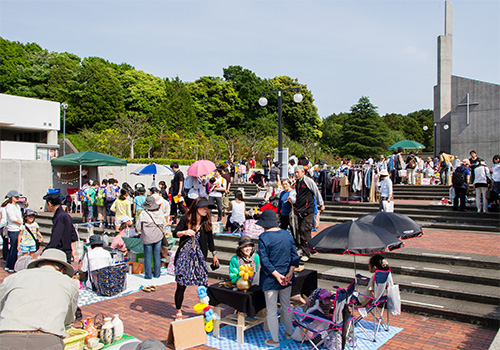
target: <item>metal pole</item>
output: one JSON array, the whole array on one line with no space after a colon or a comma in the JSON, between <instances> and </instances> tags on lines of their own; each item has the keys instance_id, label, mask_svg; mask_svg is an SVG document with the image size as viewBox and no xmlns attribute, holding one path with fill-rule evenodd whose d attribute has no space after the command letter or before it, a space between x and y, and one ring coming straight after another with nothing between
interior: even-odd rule
<instances>
[{"instance_id":1,"label":"metal pole","mask_svg":"<svg viewBox=\"0 0 500 350\"><path fill-rule=\"evenodd\" d=\"M278 91L278 112L279 116L278 125L278 161L280 165L280 176L283 176L283 153L282 134L282 90Z\"/></svg>"},{"instance_id":2,"label":"metal pole","mask_svg":"<svg viewBox=\"0 0 500 350\"><path fill-rule=\"evenodd\" d=\"M66 109L63 109L63 156L67 155L66 154L65 150L66 142L65 133L66 135L65 121L65 117Z\"/></svg>"}]
</instances>

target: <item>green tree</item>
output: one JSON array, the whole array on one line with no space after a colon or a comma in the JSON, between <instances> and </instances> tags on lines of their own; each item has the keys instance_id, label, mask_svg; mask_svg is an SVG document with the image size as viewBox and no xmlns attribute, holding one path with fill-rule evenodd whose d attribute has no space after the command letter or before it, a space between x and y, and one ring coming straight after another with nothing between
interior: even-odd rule
<instances>
[{"instance_id":1,"label":"green tree","mask_svg":"<svg viewBox=\"0 0 500 350\"><path fill-rule=\"evenodd\" d=\"M342 139L343 145L342 149L344 155L348 155L360 158L370 156L374 157L382 153L387 150L387 127L376 111L376 107L371 103L368 97L361 97L356 105L351 106L351 112L344 122Z\"/></svg>"},{"instance_id":2,"label":"green tree","mask_svg":"<svg viewBox=\"0 0 500 350\"><path fill-rule=\"evenodd\" d=\"M327 152L339 154L342 147L342 134L343 132L342 127L346 118L347 118L348 114L344 113L337 114L333 114L324 119L321 127L322 135L320 142L321 147Z\"/></svg>"},{"instance_id":3,"label":"green tree","mask_svg":"<svg viewBox=\"0 0 500 350\"><path fill-rule=\"evenodd\" d=\"M164 83L162 79L151 74L131 69L118 76L118 80L120 81L123 91L124 99L124 106L127 111L147 115L152 115L157 111L165 99L165 94Z\"/></svg>"},{"instance_id":4,"label":"green tree","mask_svg":"<svg viewBox=\"0 0 500 350\"><path fill-rule=\"evenodd\" d=\"M223 81L220 77L201 77L193 83L187 85L194 102L195 111L201 127L205 134L222 134L225 129L233 127L238 128L243 119L243 114L241 111L241 101L238 96L231 83Z\"/></svg>"},{"instance_id":5,"label":"green tree","mask_svg":"<svg viewBox=\"0 0 500 350\"><path fill-rule=\"evenodd\" d=\"M174 131L178 133L184 130L190 133L194 133L199 129L198 121L198 117L195 111L195 107L189 91L185 83L184 83L177 77L171 80L169 78L164 80L165 97L160 107L154 115L153 119L155 124L162 125L168 130Z\"/></svg>"}]
</instances>

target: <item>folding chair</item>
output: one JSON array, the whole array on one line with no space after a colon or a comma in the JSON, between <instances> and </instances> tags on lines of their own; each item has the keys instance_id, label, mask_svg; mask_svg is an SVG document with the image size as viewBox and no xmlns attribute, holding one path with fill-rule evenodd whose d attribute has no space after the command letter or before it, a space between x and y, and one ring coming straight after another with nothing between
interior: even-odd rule
<instances>
[{"instance_id":1,"label":"folding chair","mask_svg":"<svg viewBox=\"0 0 500 350\"><path fill-rule=\"evenodd\" d=\"M344 327L344 335L349 332L353 318L350 311L346 321L344 318L344 308L350 308L350 300L354 292L355 283L354 281L345 289L337 288L335 295L331 297L334 300L333 305L333 312L331 316L327 315L318 309L311 312L305 312L298 308L290 307L288 309L294 316L293 324L303 329L304 336L302 340L301 349L305 340L306 340L317 350L333 335L337 332L342 332ZM327 327L324 329L318 329L318 321ZM314 333L313 337L309 336L308 332ZM337 349L337 337L334 341ZM355 342L353 339L353 346L355 346Z\"/></svg>"},{"instance_id":2,"label":"folding chair","mask_svg":"<svg viewBox=\"0 0 500 350\"><path fill-rule=\"evenodd\" d=\"M393 282L390 270L388 271L377 270L373 277L374 297L361 294L364 297L370 299L369 303L366 306L362 307L354 305L355 310L365 309L366 313L365 315L361 314L353 322L354 326L360 327L363 331L372 341L376 342L376 337L381 325L385 331L389 331L389 311L386 312L386 321L383 316L387 303L387 296L385 294L387 287L393 285ZM374 318L374 323L373 336L368 333L367 329L359 322L370 313L371 314Z\"/></svg>"}]
</instances>

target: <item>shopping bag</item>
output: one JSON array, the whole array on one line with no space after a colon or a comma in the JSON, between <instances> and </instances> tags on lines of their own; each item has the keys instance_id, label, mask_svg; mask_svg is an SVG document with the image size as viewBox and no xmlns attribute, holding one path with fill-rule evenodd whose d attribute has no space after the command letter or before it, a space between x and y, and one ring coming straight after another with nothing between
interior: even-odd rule
<instances>
[{"instance_id":1,"label":"shopping bag","mask_svg":"<svg viewBox=\"0 0 500 350\"><path fill-rule=\"evenodd\" d=\"M401 301L400 296L399 285L393 285L388 287L387 294L388 299L387 302L387 306L389 311L395 316L397 316L401 314Z\"/></svg>"},{"instance_id":2,"label":"shopping bag","mask_svg":"<svg viewBox=\"0 0 500 350\"><path fill-rule=\"evenodd\" d=\"M384 200L383 202L382 200L382 205L384 213L385 212L394 212L394 203L393 201L389 202Z\"/></svg>"}]
</instances>

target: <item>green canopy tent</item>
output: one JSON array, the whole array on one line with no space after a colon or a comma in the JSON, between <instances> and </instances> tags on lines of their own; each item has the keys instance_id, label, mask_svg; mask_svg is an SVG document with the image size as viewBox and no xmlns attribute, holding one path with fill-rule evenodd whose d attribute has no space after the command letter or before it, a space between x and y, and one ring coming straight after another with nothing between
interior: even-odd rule
<instances>
[{"instance_id":1,"label":"green canopy tent","mask_svg":"<svg viewBox=\"0 0 500 350\"><path fill-rule=\"evenodd\" d=\"M401 149L423 149L426 147L425 146L415 141L409 140L402 140L404 141L400 141L394 144L389 147L390 150Z\"/></svg>"},{"instance_id":2,"label":"green canopy tent","mask_svg":"<svg viewBox=\"0 0 500 350\"><path fill-rule=\"evenodd\" d=\"M82 188L81 179L82 166L126 166L128 162L124 159L92 151L87 151L83 152L77 153L67 155L62 157L55 158L50 161L53 166L79 166L80 171L79 182L79 188Z\"/></svg>"}]
</instances>

